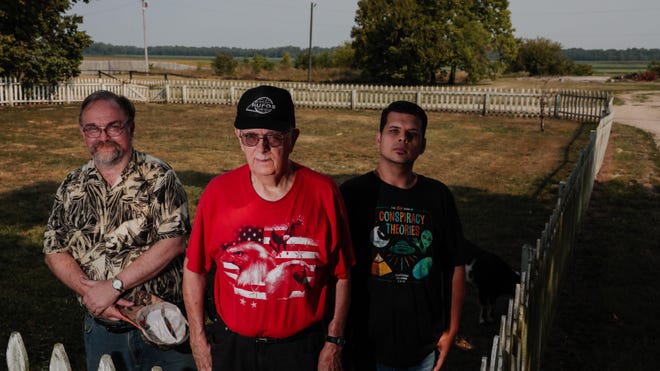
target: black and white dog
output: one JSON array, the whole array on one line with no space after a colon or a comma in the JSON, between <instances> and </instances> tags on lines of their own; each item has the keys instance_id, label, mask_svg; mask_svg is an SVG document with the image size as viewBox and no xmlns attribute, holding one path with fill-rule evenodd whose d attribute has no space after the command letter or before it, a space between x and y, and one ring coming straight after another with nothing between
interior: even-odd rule
<instances>
[{"instance_id":1,"label":"black and white dog","mask_svg":"<svg viewBox=\"0 0 660 371\"><path fill-rule=\"evenodd\" d=\"M490 323L494 322L494 306L497 298L504 295L509 296L515 296L516 284L520 283L520 274L516 272L503 260L498 256L490 252L484 250L469 241L466 241L467 245L466 247L471 257L470 263L465 266L466 270L466 280L478 288L478 295L481 306L479 322L481 324Z\"/></svg>"}]
</instances>

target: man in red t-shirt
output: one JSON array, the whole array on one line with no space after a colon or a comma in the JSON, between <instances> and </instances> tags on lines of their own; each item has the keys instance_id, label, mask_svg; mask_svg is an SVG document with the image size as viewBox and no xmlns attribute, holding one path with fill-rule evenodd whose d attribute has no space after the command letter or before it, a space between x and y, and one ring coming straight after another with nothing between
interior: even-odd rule
<instances>
[{"instance_id":1,"label":"man in red t-shirt","mask_svg":"<svg viewBox=\"0 0 660 371\"><path fill-rule=\"evenodd\" d=\"M184 295L191 333L190 341L199 370L325 370L340 368L341 350L344 343L344 327L349 301L349 272L354 260L344 204L334 180L288 159L300 132L295 126L294 106L289 91L271 86L261 86L246 91L239 101L235 123L235 132L246 158L247 164L214 178L205 189L198 205L186 257L183 285ZM204 323L204 306L207 275L215 269L212 281L215 312L209 315L215 319L207 339Z\"/></svg>"}]
</instances>

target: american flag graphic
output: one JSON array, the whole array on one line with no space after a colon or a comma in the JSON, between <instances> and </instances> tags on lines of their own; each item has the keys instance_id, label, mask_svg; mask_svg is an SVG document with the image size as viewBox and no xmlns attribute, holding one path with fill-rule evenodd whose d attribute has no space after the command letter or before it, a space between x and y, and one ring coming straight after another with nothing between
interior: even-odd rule
<instances>
[{"instance_id":1,"label":"american flag graphic","mask_svg":"<svg viewBox=\"0 0 660 371\"><path fill-rule=\"evenodd\" d=\"M257 305L257 300L265 300L269 298L286 299L305 296L305 292L313 283L314 274L319 256L317 248L318 243L312 239L295 235L296 228L301 222L295 222L288 225L280 225L268 227L246 226L239 229L235 241L225 246L221 259L223 272L234 281L234 293L244 298L249 299L253 307ZM246 303L242 298L241 302Z\"/></svg>"}]
</instances>

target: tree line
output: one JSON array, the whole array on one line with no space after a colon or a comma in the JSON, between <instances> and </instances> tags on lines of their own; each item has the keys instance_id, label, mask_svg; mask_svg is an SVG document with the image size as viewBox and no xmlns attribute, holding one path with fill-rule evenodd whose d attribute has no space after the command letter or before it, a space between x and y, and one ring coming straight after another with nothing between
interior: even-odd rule
<instances>
[{"instance_id":1,"label":"tree line","mask_svg":"<svg viewBox=\"0 0 660 371\"><path fill-rule=\"evenodd\" d=\"M258 55L268 58L282 58L286 54L295 59L300 53L307 57L308 49L294 46L286 46L256 49L255 48L218 47L158 46L148 46L148 55L161 56L212 57L219 55L229 55L236 58L251 58ZM631 48L625 49L596 49L569 48L561 49L561 53L567 58L574 61L651 61L660 60L660 49ZM84 56L92 56L133 55L139 56L144 55L143 47L114 45L101 42L94 42L82 52ZM339 47L312 47L312 55L319 55L332 52Z\"/></svg>"},{"instance_id":2,"label":"tree line","mask_svg":"<svg viewBox=\"0 0 660 371\"><path fill-rule=\"evenodd\" d=\"M309 49L292 46L284 46L258 49L252 48L222 47L199 47L177 46L148 46L147 50L149 55L160 56L210 57L214 57L218 55L230 55L236 58L251 58L256 55L260 55L267 58L281 58L286 54L294 58L299 54L303 53L307 55ZM83 51L83 55L88 56L136 55L144 55L144 47L115 45L101 42L94 42ZM324 52L330 52L335 48L312 47L312 54L320 54Z\"/></svg>"},{"instance_id":3,"label":"tree line","mask_svg":"<svg viewBox=\"0 0 660 371\"><path fill-rule=\"evenodd\" d=\"M562 50L562 53L568 58L575 61L655 61L660 60L660 49L630 48L621 50L613 49L592 49L570 48Z\"/></svg>"}]
</instances>

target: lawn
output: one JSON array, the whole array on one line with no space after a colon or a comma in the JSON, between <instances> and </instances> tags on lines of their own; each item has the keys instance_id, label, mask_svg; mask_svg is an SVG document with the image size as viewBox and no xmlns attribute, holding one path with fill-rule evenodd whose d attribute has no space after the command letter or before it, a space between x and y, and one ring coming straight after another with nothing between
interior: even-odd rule
<instances>
[{"instance_id":1,"label":"lawn","mask_svg":"<svg viewBox=\"0 0 660 371\"><path fill-rule=\"evenodd\" d=\"M66 174L86 161L87 153L77 128L78 105L66 106L0 107L0 242L1 279L0 337L5 345L11 331L19 331L25 341L33 369L45 369L54 343L63 342L75 371L84 366L81 329L81 311L73 295L46 269L41 251L43 229L49 214L54 192ZM545 132L540 132L538 119L430 113L427 150L418 161L417 171L441 180L453 190L467 237L484 248L497 253L515 267L519 266L521 246L538 238L554 204L558 182L567 178L580 151L585 145L593 125L566 121L546 120ZM244 160L236 140L232 135L234 107L138 104L135 147L168 161L178 173L188 193L191 216L205 184L214 176L242 164ZM301 135L293 154L293 159L333 177L338 183L374 168L377 159L374 140L380 112L300 109L296 113ZM477 304L474 290L469 288L462 325L461 336L473 349L457 349L450 357L448 369L477 370L482 356L489 355L491 342L497 327L477 327ZM624 166L641 160L633 155L612 166ZM632 130L633 139L642 134Z\"/></svg>"}]
</instances>

